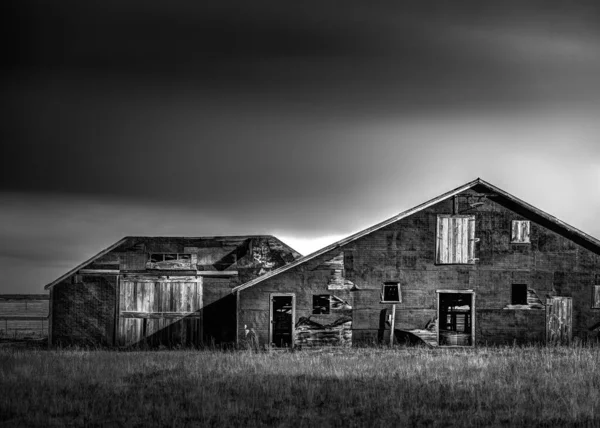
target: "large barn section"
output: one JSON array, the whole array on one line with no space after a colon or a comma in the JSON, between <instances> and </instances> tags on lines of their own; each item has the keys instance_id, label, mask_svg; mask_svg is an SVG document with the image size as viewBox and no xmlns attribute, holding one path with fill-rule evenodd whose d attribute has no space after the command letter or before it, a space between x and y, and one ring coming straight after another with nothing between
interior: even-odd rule
<instances>
[{"instance_id":1,"label":"large barn section","mask_svg":"<svg viewBox=\"0 0 600 428\"><path fill-rule=\"evenodd\" d=\"M260 344L280 347L338 345L389 341L392 304L382 303L384 289L394 291L398 300L393 328L398 339L425 342L434 346L471 346L478 344L545 342L569 343L574 337L580 340L597 340L600 327L600 241L572 227L481 179L477 179L414 208L233 289L237 302L238 342L251 337Z\"/></svg>"},{"instance_id":2,"label":"large barn section","mask_svg":"<svg viewBox=\"0 0 600 428\"><path fill-rule=\"evenodd\" d=\"M124 347L143 344L196 346L203 344L235 343L236 337L236 301L231 292L232 288L284 265L299 257L298 253L272 236L193 237L126 237L46 286L50 291L50 344L55 345L80 344Z\"/></svg>"},{"instance_id":3,"label":"large barn section","mask_svg":"<svg viewBox=\"0 0 600 428\"><path fill-rule=\"evenodd\" d=\"M478 344L551 343L598 340L600 325L600 241L487 182L477 179L304 257L272 236L186 238L160 237L126 237L48 285L50 292L49 336L51 345L76 343L111 346L232 344L257 347L290 347L348 346L365 343L382 343L394 337L403 342L427 343L432 346L474 346Z\"/></svg>"}]
</instances>

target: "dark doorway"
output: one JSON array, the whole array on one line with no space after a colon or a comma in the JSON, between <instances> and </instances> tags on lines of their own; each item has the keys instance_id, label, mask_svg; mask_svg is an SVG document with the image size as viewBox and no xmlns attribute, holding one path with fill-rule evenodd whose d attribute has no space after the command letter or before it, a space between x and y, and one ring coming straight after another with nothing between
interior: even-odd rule
<instances>
[{"instance_id":1,"label":"dark doorway","mask_svg":"<svg viewBox=\"0 0 600 428\"><path fill-rule=\"evenodd\" d=\"M439 334L438 338L440 346L472 346L474 342L473 338L474 328L474 295L470 292L438 292L438 324Z\"/></svg>"},{"instance_id":2,"label":"dark doorway","mask_svg":"<svg viewBox=\"0 0 600 428\"><path fill-rule=\"evenodd\" d=\"M271 345L277 347L292 347L293 343L294 323L295 309L294 305L295 301L294 295L271 295Z\"/></svg>"}]
</instances>

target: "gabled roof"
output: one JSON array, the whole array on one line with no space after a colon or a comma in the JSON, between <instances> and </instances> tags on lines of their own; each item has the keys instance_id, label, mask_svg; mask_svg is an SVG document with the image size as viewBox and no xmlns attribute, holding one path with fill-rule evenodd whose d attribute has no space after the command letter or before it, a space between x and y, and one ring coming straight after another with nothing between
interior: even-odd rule
<instances>
[{"instance_id":1,"label":"gabled roof","mask_svg":"<svg viewBox=\"0 0 600 428\"><path fill-rule=\"evenodd\" d=\"M43 289L48 289L77 273L81 269L103 256L118 248L120 246L130 241L143 240L191 240L238 240L242 241L248 239L268 239L276 241L280 243L285 247L289 249L292 255L296 258L300 257L299 253L277 238L271 235L245 235L241 236L216 236L194 237L161 236L157 237L145 236L127 236L116 242L87 260L81 263L52 282L46 285Z\"/></svg>"},{"instance_id":2,"label":"gabled roof","mask_svg":"<svg viewBox=\"0 0 600 428\"><path fill-rule=\"evenodd\" d=\"M236 287L232 289L232 293L251 287L263 281L285 272L337 248L341 247L358 239L429 207L472 188L476 186L484 186L494 193L502 197L516 205L547 221L566 232L571 236L585 242L600 254L600 240L597 239L567 224L553 216L519 199L505 191L479 178L476 179L415 207L405 211L395 216L334 243L306 256Z\"/></svg>"}]
</instances>

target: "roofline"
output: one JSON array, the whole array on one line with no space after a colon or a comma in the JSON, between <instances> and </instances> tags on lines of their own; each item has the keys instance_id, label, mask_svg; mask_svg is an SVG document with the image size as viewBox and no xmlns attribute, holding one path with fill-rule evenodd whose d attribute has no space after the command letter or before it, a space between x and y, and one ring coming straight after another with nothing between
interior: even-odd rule
<instances>
[{"instance_id":1,"label":"roofline","mask_svg":"<svg viewBox=\"0 0 600 428\"><path fill-rule=\"evenodd\" d=\"M75 267L52 282L43 287L47 290L71 276L88 264L110 252L130 239L139 239L148 238L155 239L159 238L180 239L187 239L191 240L198 239L216 239L221 238L234 239L263 238L270 238L276 240L283 245L288 248L294 253L300 256L302 255L300 253L278 238L273 235L265 234L260 234L256 235L234 235L230 236L226 235L216 236L189 237L183 236L128 236L124 237L118 241Z\"/></svg>"},{"instance_id":2,"label":"roofline","mask_svg":"<svg viewBox=\"0 0 600 428\"><path fill-rule=\"evenodd\" d=\"M410 209L370 227L314 252L293 262L238 286L233 288L231 292L236 293L302 264L317 257L360 238L431 206L471 188L477 185L483 185L487 187L491 190L507 199L524 207L528 210L587 241L600 249L600 240L593 237L547 213L529 204L501 189L479 178L463 185Z\"/></svg>"},{"instance_id":3,"label":"roofline","mask_svg":"<svg viewBox=\"0 0 600 428\"><path fill-rule=\"evenodd\" d=\"M125 237L95 255L87 260L81 263L75 267L52 282L43 287L47 290L74 274L79 270L88 264L111 251L115 248L122 244L131 237Z\"/></svg>"},{"instance_id":4,"label":"roofline","mask_svg":"<svg viewBox=\"0 0 600 428\"><path fill-rule=\"evenodd\" d=\"M238 286L233 288L230 292L234 293L243 290L290 269L304 263L336 248L347 244L353 241L391 224L407 216L415 213L439 202L445 199L470 188L481 182L479 178L477 179L410 209L400 213L393 217L376 224L368 228L358 232L332 244L314 252L295 261Z\"/></svg>"}]
</instances>

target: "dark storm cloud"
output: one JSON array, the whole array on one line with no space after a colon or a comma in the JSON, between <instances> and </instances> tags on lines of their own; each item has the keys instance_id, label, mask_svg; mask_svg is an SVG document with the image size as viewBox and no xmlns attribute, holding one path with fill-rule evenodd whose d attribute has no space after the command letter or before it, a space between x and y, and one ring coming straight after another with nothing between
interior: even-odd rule
<instances>
[{"instance_id":1,"label":"dark storm cloud","mask_svg":"<svg viewBox=\"0 0 600 428\"><path fill-rule=\"evenodd\" d=\"M434 2L403 3L363 2L283 4L279 2L72 2L15 2L12 17L18 24L18 36L5 72L6 118L1 130L6 152L1 161L0 188L6 190L91 194L201 204L212 209L283 205L343 199L366 183L374 171L359 167L369 156L369 137L343 134L354 124L384 117L433 115L436 111L485 110L507 106L513 108L542 96L562 100L574 93L595 96L588 74L598 70L570 50L557 56L554 42L546 55L543 49L547 34L565 41L574 36L577 47L582 35L589 38L592 51L596 41L593 12L575 3L558 7L558 2L497 4Z\"/></svg>"}]
</instances>

